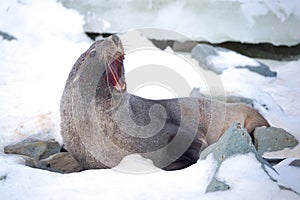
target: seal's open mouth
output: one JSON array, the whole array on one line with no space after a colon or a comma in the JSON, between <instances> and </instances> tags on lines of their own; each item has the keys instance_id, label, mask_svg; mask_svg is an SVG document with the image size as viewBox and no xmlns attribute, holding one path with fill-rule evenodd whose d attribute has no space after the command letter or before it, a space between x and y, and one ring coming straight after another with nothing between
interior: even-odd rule
<instances>
[{"instance_id":1,"label":"seal's open mouth","mask_svg":"<svg viewBox=\"0 0 300 200\"><path fill-rule=\"evenodd\" d=\"M111 87L115 88L117 91L121 92L125 90L126 88L126 84L124 80L124 67L123 65L124 55L118 55L117 58L112 61L107 70L108 81Z\"/></svg>"}]
</instances>

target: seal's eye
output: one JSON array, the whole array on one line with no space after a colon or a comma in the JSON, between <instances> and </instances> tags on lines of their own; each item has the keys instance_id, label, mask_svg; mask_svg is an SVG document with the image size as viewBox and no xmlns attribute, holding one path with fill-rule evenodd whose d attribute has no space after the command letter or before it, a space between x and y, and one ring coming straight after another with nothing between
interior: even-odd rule
<instances>
[{"instance_id":1,"label":"seal's eye","mask_svg":"<svg viewBox=\"0 0 300 200\"><path fill-rule=\"evenodd\" d=\"M90 57L95 57L96 53L96 50L92 50L89 54Z\"/></svg>"}]
</instances>

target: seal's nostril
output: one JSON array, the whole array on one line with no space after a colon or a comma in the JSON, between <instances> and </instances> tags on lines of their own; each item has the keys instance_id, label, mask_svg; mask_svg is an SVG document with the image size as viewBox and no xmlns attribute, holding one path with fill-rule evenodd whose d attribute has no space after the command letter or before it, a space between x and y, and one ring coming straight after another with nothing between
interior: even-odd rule
<instances>
[{"instance_id":1,"label":"seal's nostril","mask_svg":"<svg viewBox=\"0 0 300 200\"><path fill-rule=\"evenodd\" d=\"M112 37L112 39L117 46L119 43L119 37L115 34L113 34Z\"/></svg>"}]
</instances>

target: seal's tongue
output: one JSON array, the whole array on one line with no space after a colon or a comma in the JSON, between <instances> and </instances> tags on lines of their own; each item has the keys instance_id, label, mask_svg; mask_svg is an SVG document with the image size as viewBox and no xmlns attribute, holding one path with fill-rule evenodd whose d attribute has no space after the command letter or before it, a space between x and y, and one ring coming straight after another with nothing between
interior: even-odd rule
<instances>
[{"instance_id":1,"label":"seal's tongue","mask_svg":"<svg viewBox=\"0 0 300 200\"><path fill-rule=\"evenodd\" d=\"M108 79L109 85L113 87L118 91L124 91L126 88L126 82L125 84L123 77L122 79L123 73L123 59L121 58L117 58L119 59L114 60L110 65L107 70Z\"/></svg>"}]
</instances>

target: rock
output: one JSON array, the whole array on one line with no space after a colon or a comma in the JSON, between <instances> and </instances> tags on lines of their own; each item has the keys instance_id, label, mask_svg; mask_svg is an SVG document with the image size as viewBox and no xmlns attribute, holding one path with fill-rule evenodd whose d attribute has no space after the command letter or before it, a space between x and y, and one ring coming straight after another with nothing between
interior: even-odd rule
<instances>
[{"instance_id":1,"label":"rock","mask_svg":"<svg viewBox=\"0 0 300 200\"><path fill-rule=\"evenodd\" d=\"M257 152L254 145L253 145L251 137L247 131L244 127L242 127L240 123L235 123L230 127L226 130L222 137L216 143L202 151L200 155L200 159L204 159L206 158L208 154L213 153L214 157L218 162L219 163L223 162L224 160L235 155L252 153L256 155L257 159L264 164L267 162L262 159L262 158Z\"/></svg>"},{"instance_id":2,"label":"rock","mask_svg":"<svg viewBox=\"0 0 300 200\"><path fill-rule=\"evenodd\" d=\"M192 49L191 53L191 57L197 60L199 64L202 68L206 70L210 70L218 74L221 74L223 70L218 68L218 66L216 66L212 63L210 61L209 56L217 56L218 54L218 52L215 47L212 46L207 44L198 44Z\"/></svg>"},{"instance_id":3,"label":"rock","mask_svg":"<svg viewBox=\"0 0 300 200\"><path fill-rule=\"evenodd\" d=\"M198 61L199 65L205 69L210 70L218 74L222 74L223 71L229 68L235 67L236 68L244 68L261 75L267 77L276 77L277 73L270 70L268 66L260 62L230 50L223 48L219 47L215 47L208 44L198 44L192 49L191 56ZM241 63L233 63L232 58L234 56L235 60L241 60Z\"/></svg>"},{"instance_id":4,"label":"rock","mask_svg":"<svg viewBox=\"0 0 300 200\"><path fill-rule=\"evenodd\" d=\"M214 100L224 101L224 99L225 99L227 103L235 103L240 102L245 103L253 107L254 105L254 104L253 100L248 98L239 96L235 96L231 95L232 96L226 96L226 98L219 96L212 97L208 97L201 93L199 88L194 87L190 93L190 97L207 98L216 99Z\"/></svg>"},{"instance_id":5,"label":"rock","mask_svg":"<svg viewBox=\"0 0 300 200\"><path fill-rule=\"evenodd\" d=\"M213 46L228 49L232 51L237 52L246 56L253 58L272 59L270 60L288 61L295 60L300 58L300 45L299 43L295 45L290 46L284 45L276 45L269 43L260 43L252 44L254 43L236 42L231 42L233 41L218 43L210 43L202 41L196 41L188 40L183 42L176 40L155 40L148 38L154 45L163 50L168 46L172 47L173 51L187 52L191 52L194 47L199 43L204 44L209 44Z\"/></svg>"},{"instance_id":6,"label":"rock","mask_svg":"<svg viewBox=\"0 0 300 200\"><path fill-rule=\"evenodd\" d=\"M13 40L17 40L17 38L5 32L1 31L0 32L0 37L1 35L3 39L6 40L10 41Z\"/></svg>"},{"instance_id":7,"label":"rock","mask_svg":"<svg viewBox=\"0 0 300 200\"><path fill-rule=\"evenodd\" d=\"M240 154L244 154L253 153L257 159L261 164L262 169L266 172L271 179L274 180L265 168L266 165L276 172L274 168L261 157L257 152L252 142L251 136L248 134L247 130L238 123L236 123L227 129L221 138L216 143L211 145L201 152L200 159L204 159L210 154L212 154L214 158L217 162L217 168L214 174L214 176L211 182L207 187L206 192L211 192L223 190L226 190L230 188L227 184L217 180L216 175L223 161L233 156Z\"/></svg>"},{"instance_id":8,"label":"rock","mask_svg":"<svg viewBox=\"0 0 300 200\"><path fill-rule=\"evenodd\" d=\"M241 102L249 105L253 107L254 107L254 103L252 99L240 96L236 96L230 95L232 96L226 96L226 102L229 103L234 103Z\"/></svg>"},{"instance_id":9,"label":"rock","mask_svg":"<svg viewBox=\"0 0 300 200\"><path fill-rule=\"evenodd\" d=\"M239 42L225 42L223 43L217 44L218 46L238 52L249 57L252 57L266 59L277 60L284 61L282 60L288 61L295 60L300 58L300 45L299 43L295 45L290 46L282 45L276 45L269 43L256 43L258 44Z\"/></svg>"},{"instance_id":10,"label":"rock","mask_svg":"<svg viewBox=\"0 0 300 200\"><path fill-rule=\"evenodd\" d=\"M65 173L77 172L83 170L83 169L74 157L70 153L66 152L59 152L64 149L61 148L58 142L52 140L46 141L42 141L30 138L14 145L10 145L4 148L4 152L8 154L17 154L26 156L25 159L26 160L25 164L30 167L42 169L54 172Z\"/></svg>"},{"instance_id":11,"label":"rock","mask_svg":"<svg viewBox=\"0 0 300 200\"><path fill-rule=\"evenodd\" d=\"M264 157L264 158L270 165L274 166L278 164L284 160L286 158L268 158Z\"/></svg>"},{"instance_id":12,"label":"rock","mask_svg":"<svg viewBox=\"0 0 300 200\"><path fill-rule=\"evenodd\" d=\"M155 46L160 49L163 50L165 50L168 46L171 47L173 46L174 42L174 40L164 40L150 39L150 40L154 45Z\"/></svg>"},{"instance_id":13,"label":"rock","mask_svg":"<svg viewBox=\"0 0 300 200\"><path fill-rule=\"evenodd\" d=\"M289 166L300 167L300 159L295 159L297 160L293 160L289 165Z\"/></svg>"},{"instance_id":14,"label":"rock","mask_svg":"<svg viewBox=\"0 0 300 200\"><path fill-rule=\"evenodd\" d=\"M0 176L0 181L5 181L7 179L7 175L2 175L4 176Z\"/></svg>"},{"instance_id":15,"label":"rock","mask_svg":"<svg viewBox=\"0 0 300 200\"><path fill-rule=\"evenodd\" d=\"M248 65L244 66L236 66L236 68L245 68L253 72L255 72L266 77L275 77L277 76L277 72L275 72L271 71L269 67L266 65L257 61L260 65L261 66L252 66Z\"/></svg>"},{"instance_id":16,"label":"rock","mask_svg":"<svg viewBox=\"0 0 300 200\"><path fill-rule=\"evenodd\" d=\"M98 39L99 38L105 38L110 36L114 34L117 34L115 33L105 33L91 32L85 32L85 33L88 37L94 41Z\"/></svg>"},{"instance_id":17,"label":"rock","mask_svg":"<svg viewBox=\"0 0 300 200\"><path fill-rule=\"evenodd\" d=\"M9 145L4 148L4 152L7 154L18 154L26 156L33 158L37 160L46 158L56 153L60 152L61 147L60 146L58 142L52 140L46 141L42 141L34 139L29 138L22 141L14 145Z\"/></svg>"},{"instance_id":18,"label":"rock","mask_svg":"<svg viewBox=\"0 0 300 200\"><path fill-rule=\"evenodd\" d=\"M77 160L69 153L64 151L64 149L60 147L59 143L53 140L45 141L35 140L37 139L28 138L21 142L14 145L9 145L4 148L4 152L8 154L17 154L26 156L25 159L26 160L25 164L30 167L42 169L54 172L63 173L68 173L82 171L83 169Z\"/></svg>"},{"instance_id":19,"label":"rock","mask_svg":"<svg viewBox=\"0 0 300 200\"><path fill-rule=\"evenodd\" d=\"M83 169L79 163L70 153L66 152L59 152L61 153L57 153L45 159L38 161L34 161L26 162L27 167L28 166L46 170L54 172L62 173L66 173L77 172L84 170Z\"/></svg>"},{"instance_id":20,"label":"rock","mask_svg":"<svg viewBox=\"0 0 300 200\"><path fill-rule=\"evenodd\" d=\"M160 40L148 38L153 44L153 45L162 50L165 50L168 46L172 48L174 50L172 51L187 52L191 52L191 50L199 43L196 41L190 41L192 40L187 41L169 40Z\"/></svg>"},{"instance_id":21,"label":"rock","mask_svg":"<svg viewBox=\"0 0 300 200\"><path fill-rule=\"evenodd\" d=\"M269 128L263 127L259 127L255 129L254 134L254 143L259 155L261 155L266 152L269 152L281 150L285 148L291 148L295 147L298 143L294 136L290 134L284 130L280 128L270 127Z\"/></svg>"},{"instance_id":22,"label":"rock","mask_svg":"<svg viewBox=\"0 0 300 200\"><path fill-rule=\"evenodd\" d=\"M227 184L222 182L218 180L214 177L213 177L212 181L210 183L207 187L206 192L210 192L221 191L229 190L230 188Z\"/></svg>"},{"instance_id":23,"label":"rock","mask_svg":"<svg viewBox=\"0 0 300 200\"><path fill-rule=\"evenodd\" d=\"M200 92L200 88L198 88L194 87L190 93L189 96L191 97L195 97L200 98L207 97L205 95Z\"/></svg>"},{"instance_id":24,"label":"rock","mask_svg":"<svg viewBox=\"0 0 300 200\"><path fill-rule=\"evenodd\" d=\"M36 168L36 163L37 165L38 160L30 157L26 157L25 160L25 165L33 168Z\"/></svg>"},{"instance_id":25,"label":"rock","mask_svg":"<svg viewBox=\"0 0 300 200\"><path fill-rule=\"evenodd\" d=\"M193 41L188 41L182 42L178 41L174 41L173 47L171 48L175 51L186 52L191 52L191 51L198 43L199 42Z\"/></svg>"}]
</instances>

